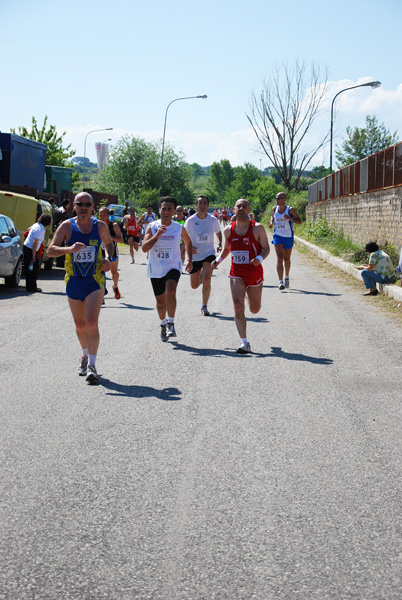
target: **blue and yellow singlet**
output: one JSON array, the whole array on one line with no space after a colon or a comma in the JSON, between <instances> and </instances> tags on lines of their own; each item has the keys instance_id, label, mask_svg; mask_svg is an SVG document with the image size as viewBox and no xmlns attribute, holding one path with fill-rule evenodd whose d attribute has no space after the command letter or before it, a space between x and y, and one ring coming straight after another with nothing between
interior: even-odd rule
<instances>
[{"instance_id":1,"label":"blue and yellow singlet","mask_svg":"<svg viewBox=\"0 0 402 600\"><path fill-rule=\"evenodd\" d=\"M100 286L104 286L104 274L101 270L103 259L101 249L101 240L98 228L98 222L96 218L92 217L93 228L91 232L86 234L81 232L78 228L74 218L70 219L72 231L68 245L72 245L78 241L86 245L86 249L66 255L65 262L65 268L66 272L65 279L66 285L70 277L83 278L93 278Z\"/></svg>"}]
</instances>

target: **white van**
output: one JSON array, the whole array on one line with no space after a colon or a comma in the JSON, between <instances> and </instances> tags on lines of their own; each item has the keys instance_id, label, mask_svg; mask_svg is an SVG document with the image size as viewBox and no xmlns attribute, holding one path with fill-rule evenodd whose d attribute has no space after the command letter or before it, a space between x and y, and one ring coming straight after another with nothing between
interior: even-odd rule
<instances>
[{"instance_id":1,"label":"white van","mask_svg":"<svg viewBox=\"0 0 402 600\"><path fill-rule=\"evenodd\" d=\"M24 244L24 232L35 223L42 214L49 214L52 218L53 223L53 213L51 205L46 200L37 199L31 196L13 192L0 190L0 213L11 218L17 229L22 245ZM53 265L53 258L47 257L47 248L50 243L52 235L52 224L46 230L44 242L45 250L42 259L45 269L51 269Z\"/></svg>"}]
</instances>

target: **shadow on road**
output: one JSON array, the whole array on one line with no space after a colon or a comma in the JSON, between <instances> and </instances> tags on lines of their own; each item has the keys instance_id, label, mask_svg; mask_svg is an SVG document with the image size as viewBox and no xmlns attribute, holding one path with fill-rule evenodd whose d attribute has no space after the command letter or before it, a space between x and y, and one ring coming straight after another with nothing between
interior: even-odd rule
<instances>
[{"instance_id":1,"label":"shadow on road","mask_svg":"<svg viewBox=\"0 0 402 600\"><path fill-rule=\"evenodd\" d=\"M279 347L272 347L272 353L268 356L274 357L283 358L287 360L292 360L296 361L309 362L315 364L329 365L333 364L333 359L321 358L313 357L302 354L285 352Z\"/></svg>"},{"instance_id":2,"label":"shadow on road","mask_svg":"<svg viewBox=\"0 0 402 600\"><path fill-rule=\"evenodd\" d=\"M107 301L109 300L107 299L116 300L113 298L114 297L109 295L109 299L107 295L105 299L106 303L103 307L103 309L108 308L114 308L112 309L121 308L125 308L143 311L150 311L155 310L154 307L148 307L133 305L128 303L122 302L118 304L109 305Z\"/></svg>"},{"instance_id":3,"label":"shadow on road","mask_svg":"<svg viewBox=\"0 0 402 600\"><path fill-rule=\"evenodd\" d=\"M272 347L272 352L268 353L259 353L254 351L250 354L246 355L240 355L236 353L235 349L221 348L217 349L211 348L199 348L190 346L176 342L169 342L172 346L173 350L179 350L191 353L193 356L216 357L226 356L232 358L256 357L261 358L281 358L294 361L309 362L313 364L329 365L333 364L333 359L319 358L297 353L284 352L280 347Z\"/></svg>"},{"instance_id":4,"label":"shadow on road","mask_svg":"<svg viewBox=\"0 0 402 600\"><path fill-rule=\"evenodd\" d=\"M222 313L216 312L211 312L211 317L216 318L220 320L233 322L233 315L231 316L223 316ZM247 316L247 322L264 323L269 323L269 322L266 318L262 317L251 317Z\"/></svg>"},{"instance_id":5,"label":"shadow on road","mask_svg":"<svg viewBox=\"0 0 402 600\"><path fill-rule=\"evenodd\" d=\"M342 295L343 294L335 294L315 291L311 291L303 290L292 288L287 288L289 289L281 290L280 293L283 294L292 293L308 295L314 295L332 297L338 297ZM263 288L272 289L277 289L277 286L274 286L264 285Z\"/></svg>"},{"instance_id":6,"label":"shadow on road","mask_svg":"<svg viewBox=\"0 0 402 600\"><path fill-rule=\"evenodd\" d=\"M65 272L64 268L54 268L50 270L42 269L41 270L38 279L38 286L40 281L55 280L63 280L65 277Z\"/></svg>"},{"instance_id":7,"label":"shadow on road","mask_svg":"<svg viewBox=\"0 0 402 600\"><path fill-rule=\"evenodd\" d=\"M40 285L42 281L38 280L38 287L42 288L42 293L33 294L26 291L25 286L20 285L20 286L13 288L8 287L0 284L0 297L3 297L7 299L11 299L21 297L30 296L37 297L50 295L55 296L66 296L65 292L50 292L45 289Z\"/></svg>"},{"instance_id":8,"label":"shadow on road","mask_svg":"<svg viewBox=\"0 0 402 600\"><path fill-rule=\"evenodd\" d=\"M108 395L120 397L141 398L155 398L167 401L177 401L181 400L181 393L179 389L170 387L159 390L155 388L146 386L126 385L122 385L105 378L101 378L100 385L111 391Z\"/></svg>"},{"instance_id":9,"label":"shadow on road","mask_svg":"<svg viewBox=\"0 0 402 600\"><path fill-rule=\"evenodd\" d=\"M214 357L219 357L226 356L232 358L247 357L268 357L272 354L265 354L254 352L252 354L244 355L237 354L234 348L229 349L225 349L201 348L193 347L183 344L176 342L169 342L172 346L173 350L181 350L190 353L195 356Z\"/></svg>"}]
</instances>

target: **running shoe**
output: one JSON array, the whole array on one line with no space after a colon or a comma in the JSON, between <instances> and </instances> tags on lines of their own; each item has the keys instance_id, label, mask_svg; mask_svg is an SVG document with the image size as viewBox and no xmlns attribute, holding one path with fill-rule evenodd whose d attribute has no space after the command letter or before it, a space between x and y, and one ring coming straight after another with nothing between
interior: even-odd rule
<instances>
[{"instance_id":1,"label":"running shoe","mask_svg":"<svg viewBox=\"0 0 402 600\"><path fill-rule=\"evenodd\" d=\"M283 290L285 289L285 285L283 281L280 281L279 284L279 290Z\"/></svg>"},{"instance_id":2,"label":"running shoe","mask_svg":"<svg viewBox=\"0 0 402 600\"><path fill-rule=\"evenodd\" d=\"M285 277L285 288L289 288L289 286L290 282L289 277Z\"/></svg>"},{"instance_id":3,"label":"running shoe","mask_svg":"<svg viewBox=\"0 0 402 600\"><path fill-rule=\"evenodd\" d=\"M162 341L165 342L166 342L168 338L166 330L166 325L161 325L161 336L160 336Z\"/></svg>"},{"instance_id":4,"label":"running shoe","mask_svg":"<svg viewBox=\"0 0 402 600\"><path fill-rule=\"evenodd\" d=\"M239 354L247 354L251 353L251 347L249 342L245 343L247 344L243 344L243 343L238 347L237 352Z\"/></svg>"},{"instance_id":5,"label":"running shoe","mask_svg":"<svg viewBox=\"0 0 402 600\"><path fill-rule=\"evenodd\" d=\"M134 264L135 263L135 259L133 256L131 259L131 264Z\"/></svg>"},{"instance_id":6,"label":"running shoe","mask_svg":"<svg viewBox=\"0 0 402 600\"><path fill-rule=\"evenodd\" d=\"M88 383L93 384L98 382L98 377L96 369L94 365L88 365L86 375L86 380Z\"/></svg>"},{"instance_id":7,"label":"running shoe","mask_svg":"<svg viewBox=\"0 0 402 600\"><path fill-rule=\"evenodd\" d=\"M113 286L113 288L114 294L116 299L120 299L121 296L118 286Z\"/></svg>"},{"instance_id":8,"label":"running shoe","mask_svg":"<svg viewBox=\"0 0 402 600\"><path fill-rule=\"evenodd\" d=\"M206 316L210 316L211 313L209 311L206 305L205 305L201 307L201 315Z\"/></svg>"},{"instance_id":9,"label":"running shoe","mask_svg":"<svg viewBox=\"0 0 402 600\"><path fill-rule=\"evenodd\" d=\"M88 358L87 356L82 356L81 359L79 370L79 374L80 376L84 376L87 374Z\"/></svg>"},{"instance_id":10,"label":"running shoe","mask_svg":"<svg viewBox=\"0 0 402 600\"><path fill-rule=\"evenodd\" d=\"M167 337L177 337L174 325L174 323L168 323L166 327L167 329Z\"/></svg>"}]
</instances>

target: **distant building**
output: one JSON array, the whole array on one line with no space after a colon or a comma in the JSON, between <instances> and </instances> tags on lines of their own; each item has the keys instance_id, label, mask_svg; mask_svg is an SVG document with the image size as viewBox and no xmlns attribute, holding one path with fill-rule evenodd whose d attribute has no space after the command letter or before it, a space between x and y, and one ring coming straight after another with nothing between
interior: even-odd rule
<instances>
[{"instance_id":1,"label":"distant building","mask_svg":"<svg viewBox=\"0 0 402 600\"><path fill-rule=\"evenodd\" d=\"M107 165L108 159L108 151L109 145L104 143L96 143L95 145L96 147L97 157L98 171L102 171L105 165Z\"/></svg>"}]
</instances>

